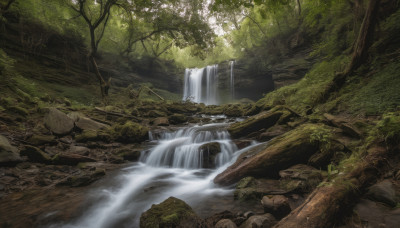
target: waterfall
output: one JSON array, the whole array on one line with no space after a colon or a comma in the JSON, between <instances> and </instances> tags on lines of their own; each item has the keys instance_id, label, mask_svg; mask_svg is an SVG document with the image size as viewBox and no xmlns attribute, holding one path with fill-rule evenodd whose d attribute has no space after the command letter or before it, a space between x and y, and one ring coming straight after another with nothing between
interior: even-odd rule
<instances>
[{"instance_id":1,"label":"waterfall","mask_svg":"<svg viewBox=\"0 0 400 228\"><path fill-rule=\"evenodd\" d=\"M196 103L204 103L207 105L214 105L218 104L218 66L219 65L215 64L201 69L195 68L185 70L184 81L184 90L183 101L189 100Z\"/></svg>"},{"instance_id":2,"label":"waterfall","mask_svg":"<svg viewBox=\"0 0 400 228\"><path fill-rule=\"evenodd\" d=\"M231 61L229 62L230 70L230 83L231 95L231 99L234 100L235 96L234 81L234 67L235 61Z\"/></svg>"}]
</instances>

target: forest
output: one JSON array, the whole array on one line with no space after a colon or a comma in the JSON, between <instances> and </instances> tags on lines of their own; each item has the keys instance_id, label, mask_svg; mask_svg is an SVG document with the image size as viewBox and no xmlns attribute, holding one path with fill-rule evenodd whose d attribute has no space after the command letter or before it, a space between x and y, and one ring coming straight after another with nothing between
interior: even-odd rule
<instances>
[{"instance_id":1,"label":"forest","mask_svg":"<svg viewBox=\"0 0 400 228\"><path fill-rule=\"evenodd\" d=\"M400 0L0 0L0 227L99 228L128 227L154 228L191 227L207 228L378 227L397 228L400 223Z\"/></svg>"}]
</instances>

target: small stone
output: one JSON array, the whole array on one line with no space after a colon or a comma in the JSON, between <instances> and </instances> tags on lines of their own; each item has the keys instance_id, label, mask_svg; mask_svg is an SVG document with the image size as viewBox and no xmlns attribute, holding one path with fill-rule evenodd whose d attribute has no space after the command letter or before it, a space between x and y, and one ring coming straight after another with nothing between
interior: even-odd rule
<instances>
[{"instance_id":1,"label":"small stone","mask_svg":"<svg viewBox=\"0 0 400 228\"><path fill-rule=\"evenodd\" d=\"M274 219L273 215L266 213L268 214L260 215L256 215L252 216L243 223L240 227L241 228L269 228L273 226L276 222L275 217Z\"/></svg>"},{"instance_id":2,"label":"small stone","mask_svg":"<svg viewBox=\"0 0 400 228\"><path fill-rule=\"evenodd\" d=\"M271 197L265 196L262 198L261 202L264 208L264 212L273 214L275 217L279 219L284 217L288 214L290 213L291 209L289 203L289 201L285 196L281 195L276 195Z\"/></svg>"},{"instance_id":3,"label":"small stone","mask_svg":"<svg viewBox=\"0 0 400 228\"><path fill-rule=\"evenodd\" d=\"M229 219L221 219L223 220L218 221L215 226L215 228L237 228L236 224Z\"/></svg>"}]
</instances>

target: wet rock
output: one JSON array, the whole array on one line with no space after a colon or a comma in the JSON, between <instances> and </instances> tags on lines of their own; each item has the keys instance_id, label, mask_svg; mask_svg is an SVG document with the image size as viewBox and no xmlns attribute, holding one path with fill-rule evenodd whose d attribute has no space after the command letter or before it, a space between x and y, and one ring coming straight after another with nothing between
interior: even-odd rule
<instances>
[{"instance_id":1,"label":"wet rock","mask_svg":"<svg viewBox=\"0 0 400 228\"><path fill-rule=\"evenodd\" d=\"M187 122L188 120L187 116L182 114L174 114L170 116L169 115L168 119L170 123L175 125L177 124L181 124Z\"/></svg>"},{"instance_id":2,"label":"wet rock","mask_svg":"<svg viewBox=\"0 0 400 228\"><path fill-rule=\"evenodd\" d=\"M201 223L201 219L197 217L197 216L190 206L183 201L174 197L171 197L159 204L154 205L148 210L141 215L140 220L140 228L166 227L198 227Z\"/></svg>"},{"instance_id":3,"label":"wet rock","mask_svg":"<svg viewBox=\"0 0 400 228\"><path fill-rule=\"evenodd\" d=\"M216 164L215 163L215 159L217 155L217 154L221 152L220 144L216 142L212 142L214 143L209 143L202 145L199 149L200 153L202 153L203 161L203 168L214 168Z\"/></svg>"},{"instance_id":4,"label":"wet rock","mask_svg":"<svg viewBox=\"0 0 400 228\"><path fill-rule=\"evenodd\" d=\"M109 126L98 122L88 118L84 117L80 117L78 121L76 122L75 123L76 127L81 130L91 130L96 131L101 129L105 129L109 128Z\"/></svg>"},{"instance_id":5,"label":"wet rock","mask_svg":"<svg viewBox=\"0 0 400 228\"><path fill-rule=\"evenodd\" d=\"M240 156L237 161L214 179L215 184L228 185L232 184L246 176L271 177L276 177L279 170L287 168L300 162L307 162L307 161L311 155L318 151L319 147L315 143L310 141L310 136L313 132L316 126L313 124L303 124L297 128L273 139L268 143L265 149L251 156L244 157Z\"/></svg>"},{"instance_id":6,"label":"wet rock","mask_svg":"<svg viewBox=\"0 0 400 228\"><path fill-rule=\"evenodd\" d=\"M396 193L392 183L390 180L384 180L370 187L366 195L369 199L379 202L381 202L391 207L395 207L397 203L396 198Z\"/></svg>"},{"instance_id":7,"label":"wet rock","mask_svg":"<svg viewBox=\"0 0 400 228\"><path fill-rule=\"evenodd\" d=\"M242 149L251 145L254 141L255 140L247 140L243 139L245 140L237 140L233 141L237 147L238 149Z\"/></svg>"},{"instance_id":8,"label":"wet rock","mask_svg":"<svg viewBox=\"0 0 400 228\"><path fill-rule=\"evenodd\" d=\"M1 135L0 136L0 165L14 165L20 162L22 162L22 160L18 152L19 152L18 149L10 144L7 138Z\"/></svg>"},{"instance_id":9,"label":"wet rock","mask_svg":"<svg viewBox=\"0 0 400 228\"><path fill-rule=\"evenodd\" d=\"M164 117L160 117L156 118L153 122L153 125L158 126L169 126L169 123L168 118Z\"/></svg>"},{"instance_id":10,"label":"wet rock","mask_svg":"<svg viewBox=\"0 0 400 228\"><path fill-rule=\"evenodd\" d=\"M104 176L106 174L104 170L95 170L94 172L79 174L81 175L77 175L70 177L69 177L65 180L57 184L58 185L64 185L72 187L80 187L89 185L94 182L98 180Z\"/></svg>"},{"instance_id":11,"label":"wet rock","mask_svg":"<svg viewBox=\"0 0 400 228\"><path fill-rule=\"evenodd\" d=\"M58 155L54 156L53 161L54 164L63 165L71 165L73 166L79 164L77 163L90 162L96 162L96 160L89 157L76 154L56 154Z\"/></svg>"},{"instance_id":12,"label":"wet rock","mask_svg":"<svg viewBox=\"0 0 400 228\"><path fill-rule=\"evenodd\" d=\"M281 112L274 112L268 111L270 112L263 112L259 114L249 118L241 122L238 122L231 125L228 129L229 132L233 138L237 138L248 135L253 132L255 132L264 128L266 129L275 125L283 113Z\"/></svg>"},{"instance_id":13,"label":"wet rock","mask_svg":"<svg viewBox=\"0 0 400 228\"><path fill-rule=\"evenodd\" d=\"M46 164L50 164L51 163L51 159L50 156L38 148L33 146L29 146L27 145L20 151L20 155L23 156L27 156L29 161L34 162L42 163Z\"/></svg>"},{"instance_id":14,"label":"wet rock","mask_svg":"<svg viewBox=\"0 0 400 228\"><path fill-rule=\"evenodd\" d=\"M114 126L112 130L112 134L116 141L118 141L124 143L139 143L144 141L148 139L148 128L139 124L129 121L128 120L125 124L121 125L119 124Z\"/></svg>"},{"instance_id":15,"label":"wet rock","mask_svg":"<svg viewBox=\"0 0 400 228\"><path fill-rule=\"evenodd\" d=\"M223 219L219 221L218 221L216 225L215 224L215 228L237 228L236 224L229 219Z\"/></svg>"},{"instance_id":16,"label":"wet rock","mask_svg":"<svg viewBox=\"0 0 400 228\"><path fill-rule=\"evenodd\" d=\"M52 132L57 135L66 135L68 134L73 130L74 126L74 121L65 114L55 108L50 108L48 112L44 118L44 123L47 128Z\"/></svg>"},{"instance_id":17,"label":"wet rock","mask_svg":"<svg viewBox=\"0 0 400 228\"><path fill-rule=\"evenodd\" d=\"M268 214L260 215L256 215L252 216L243 223L239 228L269 228L273 226L276 222L275 218L270 214L266 213Z\"/></svg>"},{"instance_id":18,"label":"wet rock","mask_svg":"<svg viewBox=\"0 0 400 228\"><path fill-rule=\"evenodd\" d=\"M277 218L280 219L284 217L288 214L289 214L291 210L288 198L282 195L277 195L273 196L264 196L261 201L265 213L269 213L273 215Z\"/></svg>"},{"instance_id":19,"label":"wet rock","mask_svg":"<svg viewBox=\"0 0 400 228\"><path fill-rule=\"evenodd\" d=\"M133 161L138 161L141 155L141 150L133 149L125 149L125 148L116 152L117 155L121 156L124 160Z\"/></svg>"},{"instance_id":20,"label":"wet rock","mask_svg":"<svg viewBox=\"0 0 400 228\"><path fill-rule=\"evenodd\" d=\"M224 211L219 213L212 215L214 216L208 217L205 221L206 227L215 227L216 224L221 220L222 220L226 219L231 220L235 218L235 216L232 212L228 211Z\"/></svg>"},{"instance_id":21,"label":"wet rock","mask_svg":"<svg viewBox=\"0 0 400 228\"><path fill-rule=\"evenodd\" d=\"M33 134L27 141L31 144L37 146L48 144L52 144L56 143L55 138L55 136L51 135L47 135Z\"/></svg>"}]
</instances>

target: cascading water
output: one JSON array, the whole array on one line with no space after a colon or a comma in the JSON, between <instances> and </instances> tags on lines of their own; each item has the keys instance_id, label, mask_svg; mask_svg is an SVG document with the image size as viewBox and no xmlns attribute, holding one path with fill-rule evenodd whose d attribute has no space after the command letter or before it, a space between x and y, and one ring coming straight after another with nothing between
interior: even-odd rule
<instances>
[{"instance_id":1,"label":"cascading water","mask_svg":"<svg viewBox=\"0 0 400 228\"><path fill-rule=\"evenodd\" d=\"M217 64L209 66L199 69L198 68L188 69L185 70L184 83L184 92L183 99L184 101L189 100L196 103L204 103L207 105L214 105L218 104L218 65Z\"/></svg>"},{"instance_id":2,"label":"cascading water","mask_svg":"<svg viewBox=\"0 0 400 228\"><path fill-rule=\"evenodd\" d=\"M166 132L159 134L150 134L156 145L147 152L143 152L139 162L123 170L123 174L113 178L114 183L110 187L93 192L89 204L95 204L91 208L87 209L82 217L73 223L66 225L57 224L52 227L66 227L70 228L93 227L99 228L106 227L138 227L140 215L153 204L161 202L171 196L184 200L198 212L215 213L230 207L234 204L232 200L232 190L220 188L214 185L212 181L218 173L228 167L243 150L239 151L229 138L225 123L188 127L173 132ZM221 152L216 155L214 161L215 169L203 169L203 160L206 153L199 148L210 143L219 143Z\"/></svg>"},{"instance_id":3,"label":"cascading water","mask_svg":"<svg viewBox=\"0 0 400 228\"><path fill-rule=\"evenodd\" d=\"M234 67L235 61L231 61L229 62L230 70L230 83L231 95L231 99L234 100L235 98L234 80Z\"/></svg>"}]
</instances>

